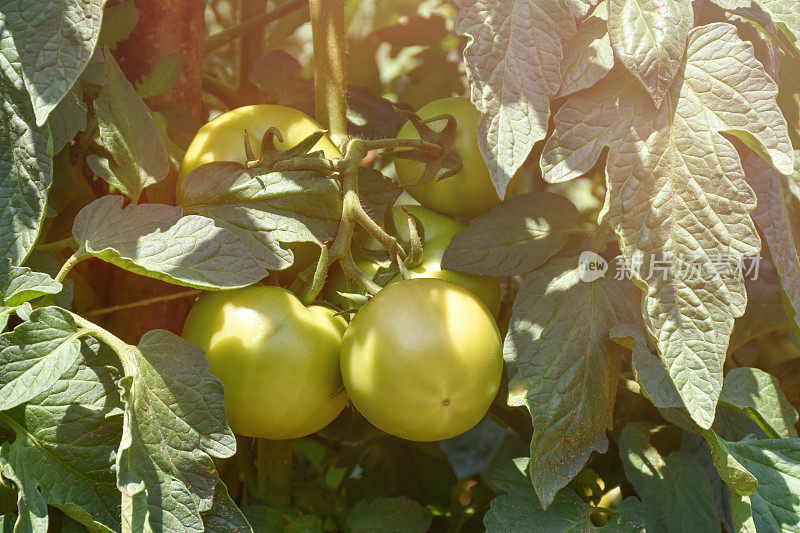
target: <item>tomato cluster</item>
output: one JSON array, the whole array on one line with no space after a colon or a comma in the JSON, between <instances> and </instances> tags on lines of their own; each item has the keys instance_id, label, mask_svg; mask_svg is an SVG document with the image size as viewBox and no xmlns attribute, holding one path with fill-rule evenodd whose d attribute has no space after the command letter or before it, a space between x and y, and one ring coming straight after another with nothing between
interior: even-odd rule
<instances>
[{"instance_id":1,"label":"tomato cluster","mask_svg":"<svg viewBox=\"0 0 800 533\"><path fill-rule=\"evenodd\" d=\"M456 119L457 127L453 143L464 164L460 172L443 180L418 184L424 162L401 159L395 161L399 181L420 205L395 206L390 213L394 229L401 243L412 240L407 217L413 217L422 240L422 259L409 269L406 281L399 273L384 283L384 288L355 314L349 324L331 308L318 305L305 306L290 292L278 286L253 286L238 290L203 294L193 306L184 325L184 337L205 350L212 372L225 386L225 406L230 427L240 435L271 439L289 439L316 432L336 418L349 400L373 425L386 432L409 440L432 441L449 438L468 430L484 416L499 389L503 368L501 335L495 320L500 308L500 282L496 279L441 269L442 256L453 236L465 227L447 216L474 216L500 203L476 143L477 113L467 99L455 98L433 102L418 111L423 120L447 113ZM220 160L247 162L242 132L247 129L254 157L261 155L261 138L273 126L282 133L283 142L275 141L275 148L286 151L322 127L298 110L280 106L262 105L244 107L221 115L201 128L187 152L180 178L204 163ZM340 270L333 269L327 282L326 301L344 309L352 306L341 295L354 290ZM294 247L295 261L291 271L278 274L279 281L290 279L317 259L319 247L313 243ZM364 274L375 278L383 264L368 253L379 250L379 243L365 239L357 264ZM341 154L326 136L314 147L330 158ZM399 134L400 139L414 138L414 128L408 123Z\"/></svg>"}]
</instances>

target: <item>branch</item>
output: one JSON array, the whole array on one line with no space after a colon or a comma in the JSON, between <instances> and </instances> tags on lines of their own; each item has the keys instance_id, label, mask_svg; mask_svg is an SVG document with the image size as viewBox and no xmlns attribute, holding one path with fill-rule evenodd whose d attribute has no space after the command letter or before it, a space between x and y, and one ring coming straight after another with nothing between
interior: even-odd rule
<instances>
[{"instance_id":1,"label":"branch","mask_svg":"<svg viewBox=\"0 0 800 533\"><path fill-rule=\"evenodd\" d=\"M227 29L210 36L205 40L204 49L206 54L235 40L240 37L257 30L270 23L307 6L307 0L294 0L283 5L273 10L251 18Z\"/></svg>"}]
</instances>

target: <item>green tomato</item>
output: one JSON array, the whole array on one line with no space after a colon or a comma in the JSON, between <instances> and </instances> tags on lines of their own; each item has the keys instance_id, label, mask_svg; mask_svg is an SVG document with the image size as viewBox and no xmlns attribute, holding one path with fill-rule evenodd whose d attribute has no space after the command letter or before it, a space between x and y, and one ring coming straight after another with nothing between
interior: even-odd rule
<instances>
[{"instance_id":1,"label":"green tomato","mask_svg":"<svg viewBox=\"0 0 800 533\"><path fill-rule=\"evenodd\" d=\"M421 264L409 270L410 278L436 278L455 283L468 289L481 299L494 316L498 316L501 302L501 284L497 278L445 270L441 268L441 262L444 252L455 234L464 229L464 225L452 219L421 206L406 205L405 208L419 220L424 231L423 254ZM330 272L325 299L341 308L346 308L351 305L336 292L354 292L358 288L350 287L341 269L335 268ZM400 206L391 209L393 220L399 239L407 242L410 238L406 214ZM370 279L374 278L381 265L388 265L388 262L381 263L372 258L356 257L356 264ZM380 244L376 240L372 239L363 246L371 250L381 250ZM388 282L392 284L401 281L402 277L398 274Z\"/></svg>"},{"instance_id":2,"label":"green tomato","mask_svg":"<svg viewBox=\"0 0 800 533\"><path fill-rule=\"evenodd\" d=\"M386 287L355 314L344 335L341 353L341 366L344 385L354 405L373 425L386 432L409 440L432 441L447 439L467 431L483 418L499 389L503 366L501 337L492 315L474 295L459 285L438 279L412 279Z\"/></svg>"},{"instance_id":3,"label":"green tomato","mask_svg":"<svg viewBox=\"0 0 800 533\"><path fill-rule=\"evenodd\" d=\"M206 293L200 297L190 310L183 329L183 337L205 350L212 374L221 380L225 390L224 403L229 424L234 432L245 436L270 439L290 439L314 433L329 424L344 408L348 398L343 390L339 366L339 353L346 322L330 309L319 306L306 307L290 292L276 286L252 286L238 290Z\"/></svg>"},{"instance_id":4,"label":"green tomato","mask_svg":"<svg viewBox=\"0 0 800 533\"><path fill-rule=\"evenodd\" d=\"M205 124L199 129L187 150L181 165L178 181L179 185L190 172L201 165L215 161L235 161L243 164L247 162L244 146L244 131L247 130L253 154L257 157L261 157L261 143L264 135L269 128L275 127L281 132L283 139L282 143L275 140L275 147L280 150L288 150L315 132L325 129L310 117L298 110L285 106L261 104L240 107L222 114ZM322 150L327 158L341 157L340 151L327 136L319 140L311 151Z\"/></svg>"},{"instance_id":5,"label":"green tomato","mask_svg":"<svg viewBox=\"0 0 800 533\"><path fill-rule=\"evenodd\" d=\"M425 166L422 162L409 159L396 158L394 162L399 182L410 195L426 207L451 216L474 216L484 213L501 202L491 180L490 174L481 154L477 140L477 130L480 114L467 98L455 97L432 101L418 110L417 115L424 120L445 114L451 115L458 121L454 141L455 147L463 162L463 169L455 175L439 181L432 180L423 184L415 185L423 175ZM411 122L407 122L401 129L398 135L398 139L419 139L419 133ZM434 130L441 130L447 122L443 120L427 124Z\"/></svg>"}]
</instances>

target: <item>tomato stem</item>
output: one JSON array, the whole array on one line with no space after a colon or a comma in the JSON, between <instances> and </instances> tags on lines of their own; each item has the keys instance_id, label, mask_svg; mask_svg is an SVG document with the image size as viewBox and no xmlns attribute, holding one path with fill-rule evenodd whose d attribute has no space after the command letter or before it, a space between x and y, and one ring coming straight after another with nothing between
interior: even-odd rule
<instances>
[{"instance_id":1,"label":"tomato stem","mask_svg":"<svg viewBox=\"0 0 800 533\"><path fill-rule=\"evenodd\" d=\"M198 290L190 290L135 301L127 303L102 308L94 309L83 314L87 317L111 314L120 311L147 306L168 301L191 297L198 296L204 291Z\"/></svg>"},{"instance_id":2,"label":"tomato stem","mask_svg":"<svg viewBox=\"0 0 800 533\"><path fill-rule=\"evenodd\" d=\"M57 274L54 279L59 282L63 282L66 277L74 266L84 259L90 256L81 254L77 252L71 255L63 264L61 268Z\"/></svg>"},{"instance_id":3,"label":"tomato stem","mask_svg":"<svg viewBox=\"0 0 800 533\"><path fill-rule=\"evenodd\" d=\"M73 237L69 237L61 240L36 245L36 250L42 252L58 251L65 248L77 248L77 243Z\"/></svg>"},{"instance_id":4,"label":"tomato stem","mask_svg":"<svg viewBox=\"0 0 800 533\"><path fill-rule=\"evenodd\" d=\"M346 100L347 96L346 77L346 63L345 54L346 50L344 4L344 0L309 0L310 16L312 29L314 53L316 118L329 129L331 138L335 144L341 146L347 138Z\"/></svg>"}]
</instances>

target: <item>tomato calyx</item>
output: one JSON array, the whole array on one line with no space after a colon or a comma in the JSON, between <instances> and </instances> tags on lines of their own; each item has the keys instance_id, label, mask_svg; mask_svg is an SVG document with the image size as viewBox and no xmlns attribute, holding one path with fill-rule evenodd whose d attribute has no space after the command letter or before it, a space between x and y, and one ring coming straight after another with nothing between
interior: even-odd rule
<instances>
[{"instance_id":1,"label":"tomato calyx","mask_svg":"<svg viewBox=\"0 0 800 533\"><path fill-rule=\"evenodd\" d=\"M298 158L324 159L324 154L322 150L311 152L312 148L329 133L325 130L316 130L288 150L277 149L276 142L283 144L284 140L282 133L277 127L269 127L265 133L261 141L262 154L260 158L256 158L252 151L248 132L244 129L244 143L247 160L246 168L250 169L260 167L272 170L278 162L288 161Z\"/></svg>"},{"instance_id":2,"label":"tomato calyx","mask_svg":"<svg viewBox=\"0 0 800 533\"><path fill-rule=\"evenodd\" d=\"M417 148L410 148L394 152L395 157L419 161L425 164L424 172L415 185L421 185L433 180L437 182L453 176L462 171L463 167L463 162L455 147L457 124L455 117L449 114L443 114L427 119L422 119L414 112L399 108L395 108L398 113L408 119L417 131L422 140L440 147L442 151L432 152ZM444 120L445 124L441 131L437 131L430 127L430 123Z\"/></svg>"}]
</instances>

